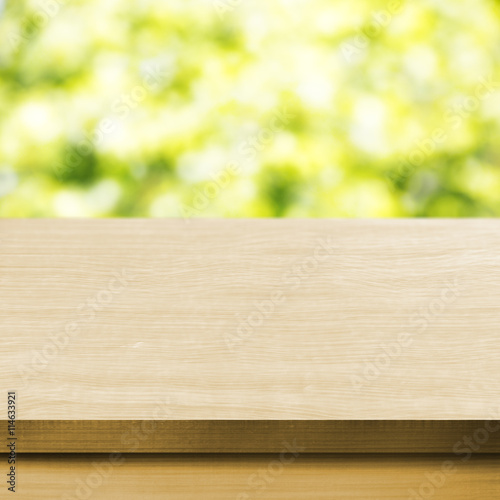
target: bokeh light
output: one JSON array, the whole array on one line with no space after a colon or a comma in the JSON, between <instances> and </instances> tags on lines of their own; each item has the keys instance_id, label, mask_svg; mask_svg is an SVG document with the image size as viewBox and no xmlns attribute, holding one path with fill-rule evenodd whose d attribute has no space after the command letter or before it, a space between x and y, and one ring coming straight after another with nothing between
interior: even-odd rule
<instances>
[{"instance_id":1,"label":"bokeh light","mask_svg":"<svg viewBox=\"0 0 500 500\"><path fill-rule=\"evenodd\" d=\"M0 0L0 217L309 217L496 216L500 214L500 3L487 0L360 1L302 0Z\"/></svg>"}]
</instances>

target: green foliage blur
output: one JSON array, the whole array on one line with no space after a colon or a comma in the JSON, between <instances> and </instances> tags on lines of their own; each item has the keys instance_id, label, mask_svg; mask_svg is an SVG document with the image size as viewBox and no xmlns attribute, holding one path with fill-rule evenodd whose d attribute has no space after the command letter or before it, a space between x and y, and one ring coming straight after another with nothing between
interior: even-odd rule
<instances>
[{"instance_id":1,"label":"green foliage blur","mask_svg":"<svg viewBox=\"0 0 500 500\"><path fill-rule=\"evenodd\" d=\"M357 1L323 0L0 0L0 216L5 217L428 217L500 216L500 4L487 0Z\"/></svg>"}]
</instances>

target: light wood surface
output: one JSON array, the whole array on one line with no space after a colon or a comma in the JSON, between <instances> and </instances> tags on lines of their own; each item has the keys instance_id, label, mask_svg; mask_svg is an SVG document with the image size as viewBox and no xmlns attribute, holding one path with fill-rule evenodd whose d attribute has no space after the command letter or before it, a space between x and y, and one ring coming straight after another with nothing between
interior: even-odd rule
<instances>
[{"instance_id":1,"label":"light wood surface","mask_svg":"<svg viewBox=\"0 0 500 500\"><path fill-rule=\"evenodd\" d=\"M464 464L452 456L361 456L295 455L286 452L283 462L279 455L210 455L200 456L124 455L120 457L105 455L35 455L21 456L18 463L18 490L12 497L21 500L72 500L86 498L94 500L129 500L146 499L193 500L201 498L205 500L309 500L313 499L400 500L492 500L500 498L500 460L498 456L474 457ZM421 491L424 496L414 496L412 491L419 495Z\"/></svg>"},{"instance_id":2,"label":"light wood surface","mask_svg":"<svg viewBox=\"0 0 500 500\"><path fill-rule=\"evenodd\" d=\"M185 220L0 220L0 392L18 391L17 415L21 420L338 420L481 420L500 417L500 220Z\"/></svg>"}]
</instances>

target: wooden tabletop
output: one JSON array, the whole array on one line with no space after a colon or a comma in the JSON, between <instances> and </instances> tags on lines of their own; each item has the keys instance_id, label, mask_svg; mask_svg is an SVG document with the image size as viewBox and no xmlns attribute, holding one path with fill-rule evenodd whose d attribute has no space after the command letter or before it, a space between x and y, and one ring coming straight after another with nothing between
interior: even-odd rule
<instances>
[{"instance_id":1,"label":"wooden tabletop","mask_svg":"<svg viewBox=\"0 0 500 500\"><path fill-rule=\"evenodd\" d=\"M16 390L18 419L39 427L58 421L180 421L215 420L258 421L412 421L471 422L500 418L500 221L486 219L434 220L240 220L159 220L32 220L0 220L0 383L3 395Z\"/></svg>"}]
</instances>

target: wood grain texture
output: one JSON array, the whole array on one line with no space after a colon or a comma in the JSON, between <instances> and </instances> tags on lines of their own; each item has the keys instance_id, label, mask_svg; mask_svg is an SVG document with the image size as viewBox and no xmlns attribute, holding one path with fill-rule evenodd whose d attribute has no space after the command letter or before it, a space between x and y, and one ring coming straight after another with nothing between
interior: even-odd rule
<instances>
[{"instance_id":1,"label":"wood grain texture","mask_svg":"<svg viewBox=\"0 0 500 500\"><path fill-rule=\"evenodd\" d=\"M500 456L473 457L469 462L461 463L446 455L421 456L373 456L285 455L286 462L282 462L279 455L225 455L183 456L135 455L110 458L106 455L33 455L21 456L18 463L18 488L14 498L21 500L73 500L85 498L96 500L135 500L139 498L181 500L251 500L255 499L292 500L328 499L385 500L491 500L500 498ZM451 464L452 471L443 472L444 464Z\"/></svg>"},{"instance_id":2,"label":"wood grain texture","mask_svg":"<svg viewBox=\"0 0 500 500\"><path fill-rule=\"evenodd\" d=\"M0 388L18 391L18 418L24 420L432 420L481 420L500 417L500 220L206 220L0 220Z\"/></svg>"},{"instance_id":3,"label":"wood grain texture","mask_svg":"<svg viewBox=\"0 0 500 500\"><path fill-rule=\"evenodd\" d=\"M400 421L334 420L329 421L309 420L279 421L235 420L183 420L143 421L107 420L93 421L85 420L67 421L59 420L45 421L36 420L32 421L19 421L17 425L17 452L35 453L88 452L153 453L279 453L286 444L296 443L306 453L452 453L461 459L469 453L500 453L500 422L463 421Z\"/></svg>"}]
</instances>

